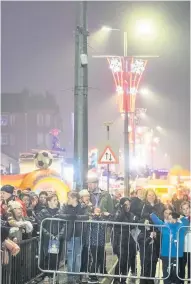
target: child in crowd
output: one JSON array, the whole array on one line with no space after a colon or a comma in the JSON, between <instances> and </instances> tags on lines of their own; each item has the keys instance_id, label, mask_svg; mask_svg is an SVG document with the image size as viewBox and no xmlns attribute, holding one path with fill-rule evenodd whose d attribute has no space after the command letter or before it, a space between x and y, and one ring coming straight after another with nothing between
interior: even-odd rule
<instances>
[{"instance_id":1,"label":"child in crowd","mask_svg":"<svg viewBox=\"0 0 191 284\"><path fill-rule=\"evenodd\" d=\"M166 223L165 223L161 220L153 213L150 216L153 223L157 225L161 225L157 228L161 231L162 236L161 255L162 262L163 266L163 272L164 284L171 284L173 283L180 284L181 282L177 276L176 272L176 268L177 262L176 264L177 255L178 253L179 261L180 261L183 256L184 246L184 239L186 230L185 226L189 224L188 219L187 221L185 217L184 219L184 223L179 221L179 214L178 214L174 212L169 214L168 222ZM170 260L170 268L169 265L169 258ZM162 225L166 225L163 228ZM179 240L179 245L178 243Z\"/></svg>"},{"instance_id":2,"label":"child in crowd","mask_svg":"<svg viewBox=\"0 0 191 284\"><path fill-rule=\"evenodd\" d=\"M167 206L164 210L164 214L163 219L164 217L164 223L168 223L169 221L169 217L172 212L172 210L170 210Z\"/></svg>"},{"instance_id":3,"label":"child in crowd","mask_svg":"<svg viewBox=\"0 0 191 284\"><path fill-rule=\"evenodd\" d=\"M91 265L90 272L93 273L107 274L107 271L105 271L105 246L107 229L107 225L100 222L101 223L90 223L88 240L91 253L92 261ZM108 212L103 213L102 214L100 208L95 208L93 213L92 216L92 220L97 221L104 221L108 220L112 217L111 216ZM99 283L97 277L92 275L89 279L88 283Z\"/></svg>"}]
</instances>

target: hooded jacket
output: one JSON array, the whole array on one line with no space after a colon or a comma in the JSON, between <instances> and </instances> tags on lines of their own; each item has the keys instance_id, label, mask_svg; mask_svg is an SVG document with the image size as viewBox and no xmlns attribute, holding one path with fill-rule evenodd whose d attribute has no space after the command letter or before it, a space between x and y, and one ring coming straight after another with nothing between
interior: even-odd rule
<instances>
[{"instance_id":1,"label":"hooded jacket","mask_svg":"<svg viewBox=\"0 0 191 284\"><path fill-rule=\"evenodd\" d=\"M114 210L114 204L110 194L107 192L100 189L96 190L98 191L96 195L96 193L91 193L90 197L91 203L92 203L94 207L99 207L102 213L103 212L107 212L112 214Z\"/></svg>"},{"instance_id":2,"label":"hooded jacket","mask_svg":"<svg viewBox=\"0 0 191 284\"><path fill-rule=\"evenodd\" d=\"M188 226L189 222L184 217L184 222L169 223L165 223L161 220L153 213L150 216L153 223L160 226L158 228L160 230L162 235L161 256L164 257L169 257L169 254L172 258L176 258L178 252L178 257L182 257L183 256L184 248L184 239L187 228L183 226ZM165 227L160 227L163 225L165 225Z\"/></svg>"}]
</instances>

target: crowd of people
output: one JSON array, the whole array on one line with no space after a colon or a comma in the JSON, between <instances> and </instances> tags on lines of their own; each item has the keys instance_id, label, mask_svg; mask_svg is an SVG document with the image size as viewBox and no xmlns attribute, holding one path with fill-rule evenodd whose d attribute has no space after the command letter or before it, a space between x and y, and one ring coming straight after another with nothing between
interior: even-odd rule
<instances>
[{"instance_id":1,"label":"crowd of people","mask_svg":"<svg viewBox=\"0 0 191 284\"><path fill-rule=\"evenodd\" d=\"M108 238L111 242L113 253L117 256L118 260L115 270L114 284L125 283L129 271L133 277L137 275L136 259L138 251L140 256L141 275L140 284L153 284L156 271L157 264L161 259L164 279L164 284L182 284L185 277L186 265L188 272L188 279L190 279L191 236L189 229L191 211L189 198L185 195L180 198L175 194L172 199L162 203L153 190L146 190L139 188L129 197L123 197L120 192L116 191L114 197L99 188L97 179L89 181L88 190L84 189L79 192L72 191L68 193L67 204L61 204L55 192L41 192L39 196L29 189L21 191L10 185L2 186L1 191L1 238L2 264L7 265L7 250L13 255L19 254L19 245L22 240L37 236L41 226L42 230L40 244L40 267L45 271L52 271L58 270L63 253L68 272L68 283L75 283L84 282L81 276L84 271L84 276L90 274L88 283L98 283L99 279L95 274L107 274L106 260L107 256L105 246ZM53 275L47 272L44 276L44 283L49 283L49 278ZM177 277L176 269L177 253L179 261L179 273ZM170 267L169 264L169 254L170 256Z\"/></svg>"}]
</instances>

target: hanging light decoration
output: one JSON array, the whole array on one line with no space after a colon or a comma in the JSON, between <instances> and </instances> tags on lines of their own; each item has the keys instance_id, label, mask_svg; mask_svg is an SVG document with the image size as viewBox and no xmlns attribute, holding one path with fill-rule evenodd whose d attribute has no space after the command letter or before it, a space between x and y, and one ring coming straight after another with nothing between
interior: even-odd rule
<instances>
[{"instance_id":1,"label":"hanging light decoration","mask_svg":"<svg viewBox=\"0 0 191 284\"><path fill-rule=\"evenodd\" d=\"M143 60L135 60L135 62L131 64L131 72L134 73L141 75L144 71L145 69L145 64Z\"/></svg>"},{"instance_id":2,"label":"hanging light decoration","mask_svg":"<svg viewBox=\"0 0 191 284\"><path fill-rule=\"evenodd\" d=\"M120 59L118 58L112 58L110 62L110 69L115 73L123 71L122 70L122 64Z\"/></svg>"},{"instance_id":3,"label":"hanging light decoration","mask_svg":"<svg viewBox=\"0 0 191 284\"><path fill-rule=\"evenodd\" d=\"M122 95L124 92L122 87L121 86L117 86L116 91L118 95Z\"/></svg>"}]
</instances>

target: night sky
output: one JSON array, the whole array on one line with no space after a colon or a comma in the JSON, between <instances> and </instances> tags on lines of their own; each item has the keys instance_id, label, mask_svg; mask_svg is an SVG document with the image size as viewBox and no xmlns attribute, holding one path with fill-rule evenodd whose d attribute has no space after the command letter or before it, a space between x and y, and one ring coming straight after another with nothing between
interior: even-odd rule
<instances>
[{"instance_id":1,"label":"night sky","mask_svg":"<svg viewBox=\"0 0 191 284\"><path fill-rule=\"evenodd\" d=\"M114 121L111 134L113 140L123 142L122 123L114 98L115 88L111 74L108 68L106 59L94 59L91 55L102 54L113 54L122 55L123 51L122 33L112 32L109 37L104 37L102 41L96 37L96 32L103 25L108 25L123 30L130 29L128 23L132 23L137 16L152 18L156 26L156 39L135 39L133 34L129 32L129 55L141 54L150 55L159 55L160 57L149 61L140 86L146 86L151 90L152 94L146 98L137 97L137 106L147 108L148 120L144 123L151 127L158 125L162 126L165 130L161 137L159 156L169 153L171 164L180 164L189 168L190 156L190 84L190 2L161 2L89 2L88 13L88 24L90 33L89 46L89 147L95 147L105 136L105 130L102 124L106 121ZM70 153L72 148L71 114L73 110L74 64L74 38L76 2L57 2L1 2L2 20L1 24L2 32L2 73L1 82L2 92L18 92L26 88L33 93L44 93L48 91L56 96L63 119L63 144Z\"/></svg>"}]
</instances>

